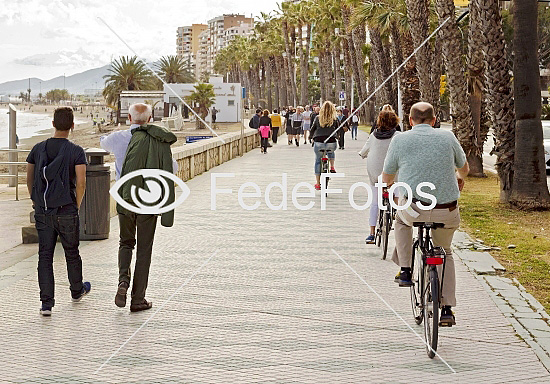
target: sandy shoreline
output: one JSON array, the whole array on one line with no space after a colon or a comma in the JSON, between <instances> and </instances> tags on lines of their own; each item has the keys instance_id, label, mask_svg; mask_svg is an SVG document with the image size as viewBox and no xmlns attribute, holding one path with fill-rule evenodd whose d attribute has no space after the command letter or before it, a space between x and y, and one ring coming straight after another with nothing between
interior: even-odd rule
<instances>
[{"instance_id":1,"label":"sandy shoreline","mask_svg":"<svg viewBox=\"0 0 550 384\"><path fill-rule=\"evenodd\" d=\"M69 139L84 148L100 148L100 137L118 129L126 129L129 127L123 124L119 128L116 126L104 126L100 132L97 126L93 125L90 114L99 115L99 119L104 118L108 120L109 114L108 107L103 110L101 106L92 108L91 107L83 107L82 113L79 108L75 109L75 120L86 121L75 125L74 131L70 134ZM174 131L179 140L171 147L174 148L185 144L186 136L192 135L207 136L213 135L208 129L195 130L194 123L186 123L182 131ZM33 137L20 139L19 149L30 149L36 144L52 136L53 130L47 130L40 131ZM29 105L19 105L15 107L22 112L34 114L49 115L53 117L53 112L59 106L51 105L34 105L29 109ZM221 123L217 125L216 133L221 134L240 130L240 123ZM0 153L0 161L7 161L8 157L7 153ZM7 166L0 165L0 173L7 173ZM106 162L114 161L112 154L105 157ZM18 161L25 161L26 155L22 153L19 157ZM25 166L19 166L19 173L25 173ZM0 184L7 183L7 178L0 178ZM22 183L26 182L22 176L18 182ZM3 103L0 107L4 107Z\"/></svg>"}]
</instances>

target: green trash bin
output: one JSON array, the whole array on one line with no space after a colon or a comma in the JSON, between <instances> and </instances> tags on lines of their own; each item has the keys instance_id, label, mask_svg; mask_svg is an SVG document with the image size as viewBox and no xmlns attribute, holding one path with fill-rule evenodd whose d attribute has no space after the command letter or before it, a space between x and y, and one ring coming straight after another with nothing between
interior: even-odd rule
<instances>
[{"instance_id":1,"label":"green trash bin","mask_svg":"<svg viewBox=\"0 0 550 384\"><path fill-rule=\"evenodd\" d=\"M80 208L80 240L97 240L109 238L110 226L110 194L109 196L111 170L109 166L105 165L103 157L110 153L102 149L95 148L85 149L85 151L88 163L86 171L86 190L84 198Z\"/></svg>"}]
</instances>

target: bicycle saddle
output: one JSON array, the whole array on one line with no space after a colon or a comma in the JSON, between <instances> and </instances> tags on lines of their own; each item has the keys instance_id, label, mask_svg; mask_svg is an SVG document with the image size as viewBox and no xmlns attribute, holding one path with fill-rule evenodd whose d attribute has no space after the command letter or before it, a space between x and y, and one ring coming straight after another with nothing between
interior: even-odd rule
<instances>
[{"instance_id":1,"label":"bicycle saddle","mask_svg":"<svg viewBox=\"0 0 550 384\"><path fill-rule=\"evenodd\" d=\"M433 222L429 223L425 222L414 222L413 225L415 227L421 227L433 229L442 228L444 228L445 224L443 223L437 223Z\"/></svg>"}]
</instances>

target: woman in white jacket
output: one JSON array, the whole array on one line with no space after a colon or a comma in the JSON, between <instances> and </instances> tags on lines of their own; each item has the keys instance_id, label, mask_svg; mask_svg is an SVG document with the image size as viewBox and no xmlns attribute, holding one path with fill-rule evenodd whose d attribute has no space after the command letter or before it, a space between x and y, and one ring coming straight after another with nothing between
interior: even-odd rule
<instances>
[{"instance_id":1,"label":"woman in white jacket","mask_svg":"<svg viewBox=\"0 0 550 384\"><path fill-rule=\"evenodd\" d=\"M400 133L396 128L399 124L399 117L392 111L381 111L377 120L377 129L372 132L359 154L363 158L367 158L367 167L368 181L374 193L370 210L369 220L370 230L370 234L366 239L367 244L373 244L375 241L375 233L379 210L377 195L382 192L376 189L375 184L378 180L378 177L382 174L385 158L391 141L395 135Z\"/></svg>"}]
</instances>

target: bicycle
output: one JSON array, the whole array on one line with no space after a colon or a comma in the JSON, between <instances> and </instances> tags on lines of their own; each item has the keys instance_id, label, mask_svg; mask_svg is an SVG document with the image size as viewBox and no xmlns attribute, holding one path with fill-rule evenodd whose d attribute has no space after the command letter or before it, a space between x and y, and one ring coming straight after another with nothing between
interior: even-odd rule
<instances>
[{"instance_id":1,"label":"bicycle","mask_svg":"<svg viewBox=\"0 0 550 384\"><path fill-rule=\"evenodd\" d=\"M420 325L424 321L424 335L427 353L430 358L434 357L437 349L438 339L440 307L441 307L441 289L444 278L444 272L442 273L441 284L438 273L437 266L441 265L445 271L446 253L442 247L434 247L431 238L430 231L435 229L444 227L444 223L434 223L416 222L412 225L418 229L418 235L413 245L412 258L412 278L413 284L410 289L412 309L416 324Z\"/></svg>"},{"instance_id":2,"label":"bicycle","mask_svg":"<svg viewBox=\"0 0 550 384\"><path fill-rule=\"evenodd\" d=\"M330 173L330 161L328 157L328 154L333 152L332 150L328 149L321 149L319 150L322 156L321 159L321 174L326 173ZM330 178L326 176L325 189L328 189L328 185ZM322 176L321 179L322 181Z\"/></svg>"},{"instance_id":3,"label":"bicycle","mask_svg":"<svg viewBox=\"0 0 550 384\"><path fill-rule=\"evenodd\" d=\"M392 228L395 217L396 210L391 206L389 199L389 194L387 190L384 190L382 194L382 206L387 208L384 210L380 209L378 217L378 221L375 234L375 242L378 247L382 246L382 260L385 260L387 256L389 237L390 232Z\"/></svg>"}]
</instances>

